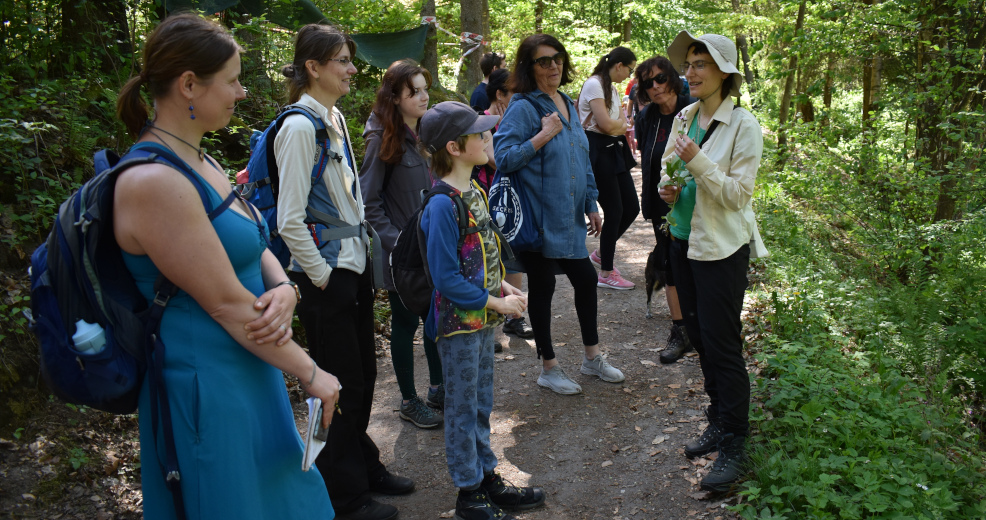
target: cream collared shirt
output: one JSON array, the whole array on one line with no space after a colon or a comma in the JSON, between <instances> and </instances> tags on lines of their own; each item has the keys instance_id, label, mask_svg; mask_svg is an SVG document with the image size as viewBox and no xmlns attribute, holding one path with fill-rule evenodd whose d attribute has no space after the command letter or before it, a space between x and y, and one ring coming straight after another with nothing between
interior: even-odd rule
<instances>
[{"instance_id":1,"label":"cream collared shirt","mask_svg":"<svg viewBox=\"0 0 986 520\"><path fill-rule=\"evenodd\" d=\"M698 153L686 166L696 182L696 202L691 223L688 258L703 261L721 260L730 256L745 244L750 244L751 258L765 257L769 255L760 236L752 207L752 196L763 150L762 130L754 115L742 108L734 110L734 103L731 97L723 101L711 118L720 122L712 135ZM696 102L682 109L685 124L691 123L700 105ZM661 160L665 171L674 151L675 138L670 138ZM676 116L670 134L675 137L683 122ZM669 180L664 174L662 181Z\"/></svg>"},{"instance_id":2,"label":"cream collared shirt","mask_svg":"<svg viewBox=\"0 0 986 520\"><path fill-rule=\"evenodd\" d=\"M337 248L330 244L318 249L305 223L306 211L312 192L311 173L318 155L315 139L315 128L305 116L294 115L286 118L275 139L274 147L279 173L278 218L278 231L291 252L292 266L297 263L316 287L320 287L327 282L333 268L345 268L361 274L366 266L366 248L360 237L341 239ZM298 102L315 110L327 127L332 150L344 157L341 161L328 160L321 179L332 205L339 213L340 218L350 224L358 224L364 220L364 210L357 172L345 161L346 149L355 162L347 127L340 111L333 106L331 111L307 94L303 94ZM339 127L339 132L331 123L333 119ZM326 207L315 207L324 212Z\"/></svg>"}]
</instances>

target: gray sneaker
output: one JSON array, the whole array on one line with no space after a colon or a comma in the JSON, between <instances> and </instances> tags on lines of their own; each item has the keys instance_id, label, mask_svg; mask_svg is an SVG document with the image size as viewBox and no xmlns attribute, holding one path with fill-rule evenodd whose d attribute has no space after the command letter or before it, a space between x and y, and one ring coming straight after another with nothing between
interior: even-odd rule
<instances>
[{"instance_id":1,"label":"gray sneaker","mask_svg":"<svg viewBox=\"0 0 986 520\"><path fill-rule=\"evenodd\" d=\"M543 369L537 381L538 385L550 389L555 392L564 395L573 395L582 393L582 389L579 385L569 378L560 365L556 365L553 369L547 370Z\"/></svg>"},{"instance_id":2,"label":"gray sneaker","mask_svg":"<svg viewBox=\"0 0 986 520\"><path fill-rule=\"evenodd\" d=\"M604 381L614 383L618 383L624 381L625 377L623 373L618 369L609 364L606 360L604 354L599 354L593 360L589 360L584 355L580 373L597 376Z\"/></svg>"},{"instance_id":3,"label":"gray sneaker","mask_svg":"<svg viewBox=\"0 0 986 520\"><path fill-rule=\"evenodd\" d=\"M415 396L405 404L401 404L399 411L400 418L408 421L420 428L425 429L431 429L439 427L443 424L443 417L439 414L429 408L419 397Z\"/></svg>"}]
</instances>

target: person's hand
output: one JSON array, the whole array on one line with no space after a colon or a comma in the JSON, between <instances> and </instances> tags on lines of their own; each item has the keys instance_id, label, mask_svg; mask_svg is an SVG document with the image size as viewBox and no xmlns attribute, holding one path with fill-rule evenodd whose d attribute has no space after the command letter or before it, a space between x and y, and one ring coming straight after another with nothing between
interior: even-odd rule
<instances>
[{"instance_id":1,"label":"person's hand","mask_svg":"<svg viewBox=\"0 0 986 520\"><path fill-rule=\"evenodd\" d=\"M552 112L552 113L542 118L542 127L541 131L549 140L559 133L563 130L563 125L557 112Z\"/></svg>"},{"instance_id":2,"label":"person's hand","mask_svg":"<svg viewBox=\"0 0 986 520\"><path fill-rule=\"evenodd\" d=\"M313 396L321 399L322 403L323 411L321 424L323 428L328 428L336 411L341 414L342 410L337 407L341 385L335 376L317 367L314 383L304 389L304 380L302 383L303 389Z\"/></svg>"},{"instance_id":3,"label":"person's hand","mask_svg":"<svg viewBox=\"0 0 986 520\"><path fill-rule=\"evenodd\" d=\"M512 295L517 296L523 299L523 303L526 309L527 301L527 296L518 288L517 288L505 281L501 282L501 288L503 292L504 296L510 296ZM520 318L522 315L519 313L515 313L507 316L510 318Z\"/></svg>"},{"instance_id":4,"label":"person's hand","mask_svg":"<svg viewBox=\"0 0 986 520\"><path fill-rule=\"evenodd\" d=\"M679 135L675 141L675 152L682 161L687 164L697 155L700 150L699 146L686 135Z\"/></svg>"},{"instance_id":5,"label":"person's hand","mask_svg":"<svg viewBox=\"0 0 986 520\"><path fill-rule=\"evenodd\" d=\"M658 192L661 199L665 201L666 203L671 204L675 203L679 195L680 188L673 184L669 184L659 188Z\"/></svg>"},{"instance_id":6,"label":"person's hand","mask_svg":"<svg viewBox=\"0 0 986 520\"><path fill-rule=\"evenodd\" d=\"M505 315L520 315L526 308L527 299L522 295L509 295L502 298L491 297L487 306L498 313Z\"/></svg>"},{"instance_id":7,"label":"person's hand","mask_svg":"<svg viewBox=\"0 0 986 520\"><path fill-rule=\"evenodd\" d=\"M499 101L494 101L488 110L491 115L496 115L502 119L503 114L507 106Z\"/></svg>"},{"instance_id":8,"label":"person's hand","mask_svg":"<svg viewBox=\"0 0 986 520\"><path fill-rule=\"evenodd\" d=\"M292 323L297 297L292 286L284 284L267 291L258 298L254 305L255 309L262 312L260 317L248 323L244 327L247 332L247 338L255 341L259 344L264 344L276 341L276 346L283 346L293 337Z\"/></svg>"},{"instance_id":9,"label":"person's hand","mask_svg":"<svg viewBox=\"0 0 986 520\"><path fill-rule=\"evenodd\" d=\"M601 231L602 224L602 220L598 212L592 212L587 214L589 221L587 224L587 231L590 236L594 237L598 236Z\"/></svg>"}]
</instances>

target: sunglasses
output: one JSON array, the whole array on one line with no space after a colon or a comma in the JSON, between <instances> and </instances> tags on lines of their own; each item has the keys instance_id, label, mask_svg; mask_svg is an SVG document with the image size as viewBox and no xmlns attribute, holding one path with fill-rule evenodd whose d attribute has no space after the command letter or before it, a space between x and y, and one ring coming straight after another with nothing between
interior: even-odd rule
<instances>
[{"instance_id":1,"label":"sunglasses","mask_svg":"<svg viewBox=\"0 0 986 520\"><path fill-rule=\"evenodd\" d=\"M669 78L666 74L661 73L653 77L645 80L641 82L641 86L645 91L653 87L655 83L661 85L662 85L668 82Z\"/></svg>"},{"instance_id":2,"label":"sunglasses","mask_svg":"<svg viewBox=\"0 0 986 520\"><path fill-rule=\"evenodd\" d=\"M559 66L563 66L566 56L564 52L559 52L552 56L543 56L532 60L542 68L546 69L550 68L552 61Z\"/></svg>"}]
</instances>

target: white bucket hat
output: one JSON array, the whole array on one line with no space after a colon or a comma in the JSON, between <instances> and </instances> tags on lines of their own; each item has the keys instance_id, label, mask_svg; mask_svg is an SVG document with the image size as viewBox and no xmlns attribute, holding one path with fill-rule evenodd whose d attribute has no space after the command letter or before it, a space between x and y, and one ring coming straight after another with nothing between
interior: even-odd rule
<instances>
[{"instance_id":1,"label":"white bucket hat","mask_svg":"<svg viewBox=\"0 0 986 520\"><path fill-rule=\"evenodd\" d=\"M688 47L694 42L700 42L706 45L710 54L721 71L733 74L733 83L729 94L736 97L740 97L739 87L743 81L743 77L738 68L738 59L737 50L734 42L725 36L714 34L705 34L699 37L695 37L687 31L681 31L667 49L668 56L672 63L676 67L686 60Z\"/></svg>"}]
</instances>

